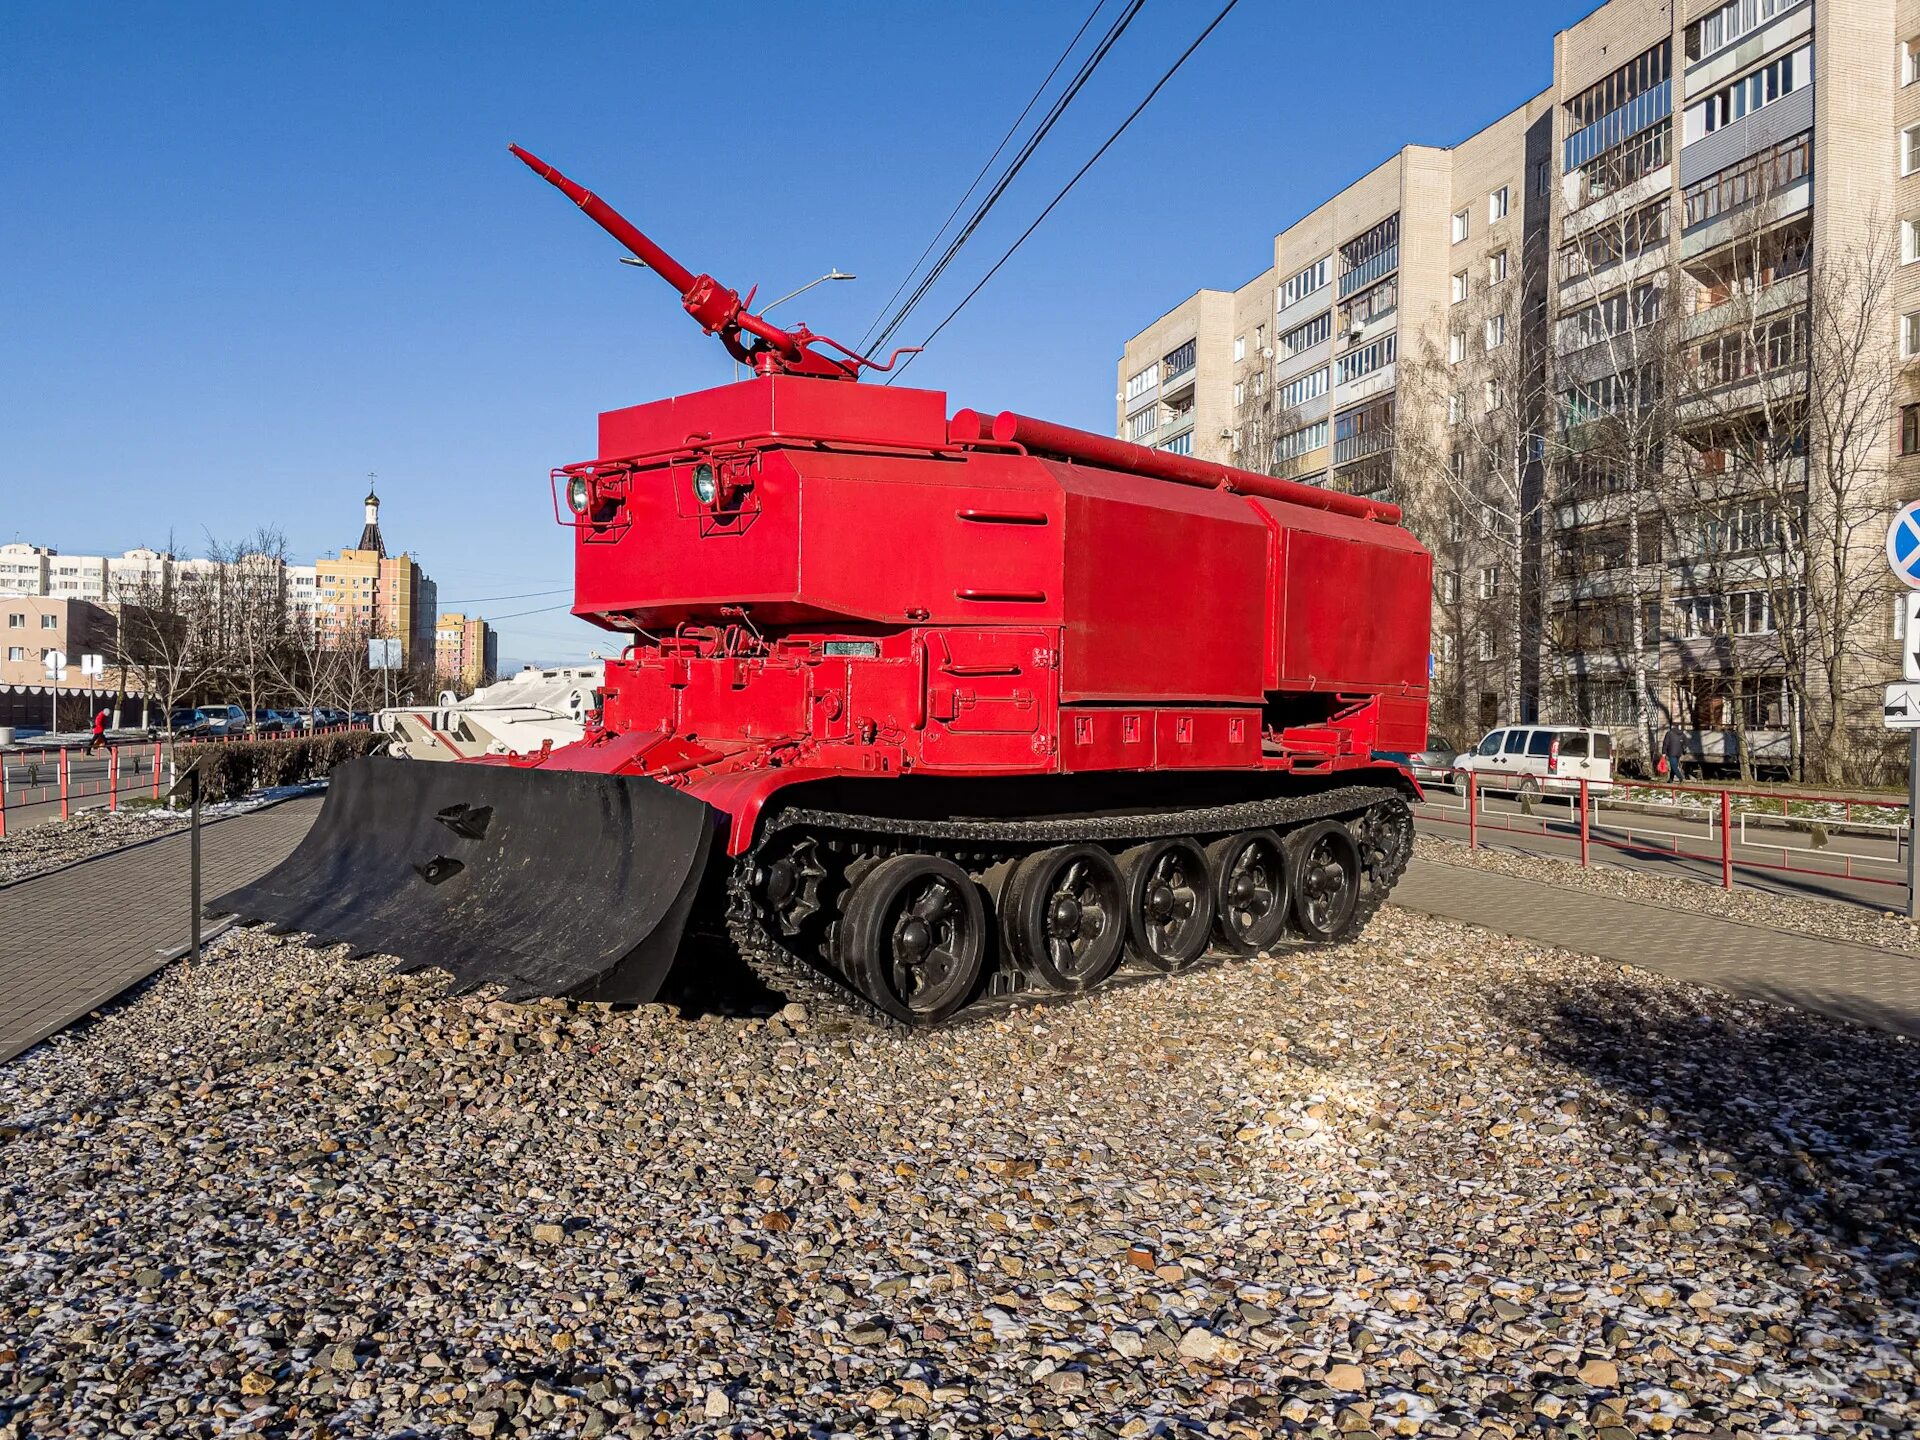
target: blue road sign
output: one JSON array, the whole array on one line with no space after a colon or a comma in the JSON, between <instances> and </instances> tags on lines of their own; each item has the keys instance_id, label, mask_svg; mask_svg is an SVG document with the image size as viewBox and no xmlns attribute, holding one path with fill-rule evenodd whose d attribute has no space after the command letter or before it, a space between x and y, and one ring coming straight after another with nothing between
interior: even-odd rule
<instances>
[{"instance_id":1,"label":"blue road sign","mask_svg":"<svg viewBox=\"0 0 1920 1440\"><path fill-rule=\"evenodd\" d=\"M1906 503L1894 516L1887 533L1886 550L1888 562L1896 577L1909 587L1920 589L1920 500Z\"/></svg>"}]
</instances>

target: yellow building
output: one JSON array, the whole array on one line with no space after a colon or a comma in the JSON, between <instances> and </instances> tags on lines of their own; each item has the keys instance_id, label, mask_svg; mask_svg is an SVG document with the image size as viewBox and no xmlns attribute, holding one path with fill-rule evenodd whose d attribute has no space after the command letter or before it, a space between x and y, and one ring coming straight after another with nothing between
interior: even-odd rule
<instances>
[{"instance_id":1,"label":"yellow building","mask_svg":"<svg viewBox=\"0 0 1920 1440\"><path fill-rule=\"evenodd\" d=\"M321 557L316 564L316 585L320 623L331 633L342 638L394 638L400 641L403 668L436 656L437 587L409 554L387 555L378 520L379 498L371 490L366 498L363 531L357 546L342 549L337 557Z\"/></svg>"},{"instance_id":2,"label":"yellow building","mask_svg":"<svg viewBox=\"0 0 1920 1440\"><path fill-rule=\"evenodd\" d=\"M435 672L441 684L468 694L497 678L497 637L484 620L454 612L439 616L435 634Z\"/></svg>"}]
</instances>

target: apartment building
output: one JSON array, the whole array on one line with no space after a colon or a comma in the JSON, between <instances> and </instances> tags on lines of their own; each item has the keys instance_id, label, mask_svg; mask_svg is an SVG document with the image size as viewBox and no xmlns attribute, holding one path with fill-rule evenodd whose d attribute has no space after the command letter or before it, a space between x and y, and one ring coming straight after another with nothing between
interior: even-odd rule
<instances>
[{"instance_id":1,"label":"apartment building","mask_svg":"<svg viewBox=\"0 0 1920 1440\"><path fill-rule=\"evenodd\" d=\"M402 668L410 668L418 661L432 662L436 652L437 586L409 554L388 555L380 526L378 495L370 491L364 502L363 530L357 544L317 562L314 584L315 602L322 627L342 639L386 638L400 641Z\"/></svg>"},{"instance_id":2,"label":"apartment building","mask_svg":"<svg viewBox=\"0 0 1920 1440\"><path fill-rule=\"evenodd\" d=\"M66 555L55 549L17 542L0 546L0 595L42 596L108 605L134 603L162 592L169 576L190 572L218 573L220 566L212 560L180 557L141 546L117 555ZM316 567L308 565L283 565L289 608L296 615L311 615L316 599Z\"/></svg>"},{"instance_id":3,"label":"apartment building","mask_svg":"<svg viewBox=\"0 0 1920 1440\"><path fill-rule=\"evenodd\" d=\"M1878 522L1840 511L1920 496L1920 295L1920 0L1611 0L1551 39L1551 86L1453 147L1408 146L1275 237L1268 315L1236 293L1199 291L1124 348L1118 433L1158 444L1167 412L1141 415L1169 356L1191 357L1197 453L1399 501L1436 556L1435 711L1463 729L1535 717L1615 726L1623 746L1675 721L1710 761L1744 743L1751 757L1783 765L1843 722L1870 745L1873 691L1892 662L1891 594L1870 558ZM1858 481L1841 500L1824 450L1820 484L1808 480L1839 368L1876 404L1844 464ZM1821 304L1841 270L1861 316L1862 364L1822 367ZM1810 650L1848 651L1842 708L1816 714ZM1783 555L1782 535L1847 534L1839 563Z\"/></svg>"},{"instance_id":4,"label":"apartment building","mask_svg":"<svg viewBox=\"0 0 1920 1440\"><path fill-rule=\"evenodd\" d=\"M441 682L467 694L496 680L498 667L497 636L483 619L454 612L439 615L435 631L435 673Z\"/></svg>"}]
</instances>

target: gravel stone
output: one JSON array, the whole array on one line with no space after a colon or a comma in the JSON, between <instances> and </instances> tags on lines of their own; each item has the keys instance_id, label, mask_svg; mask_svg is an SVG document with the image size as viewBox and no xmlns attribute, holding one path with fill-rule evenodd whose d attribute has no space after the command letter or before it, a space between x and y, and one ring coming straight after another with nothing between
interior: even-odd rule
<instances>
[{"instance_id":1,"label":"gravel stone","mask_svg":"<svg viewBox=\"0 0 1920 1440\"><path fill-rule=\"evenodd\" d=\"M1278 954L926 1034L887 1034L835 1016L693 1004L628 1008L446 996L436 978L244 929L221 938L201 966L167 970L97 1019L0 1067L0 1435L650 1436L654 1435L1387 1436L1905 1436L1920 1428L1914 1361L1920 1342L1920 1048L1900 1038L1387 908L1353 945Z\"/></svg>"}]
</instances>

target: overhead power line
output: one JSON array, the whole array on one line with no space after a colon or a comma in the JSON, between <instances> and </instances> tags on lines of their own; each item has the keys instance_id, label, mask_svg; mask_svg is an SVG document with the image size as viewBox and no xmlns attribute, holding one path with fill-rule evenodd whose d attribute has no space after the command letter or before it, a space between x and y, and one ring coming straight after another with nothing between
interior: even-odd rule
<instances>
[{"instance_id":1,"label":"overhead power line","mask_svg":"<svg viewBox=\"0 0 1920 1440\"><path fill-rule=\"evenodd\" d=\"M1069 83L963 227L902 306L891 317L874 342L874 350L883 350L889 340L916 308L966 244L1142 8L1146 0L1131 0Z\"/></svg>"},{"instance_id":2,"label":"overhead power line","mask_svg":"<svg viewBox=\"0 0 1920 1440\"><path fill-rule=\"evenodd\" d=\"M865 353L868 340L886 318L889 310L918 272L937 243L944 236L965 203L973 195L990 168L1003 152L1079 43L1107 0L1095 0L1095 4L1018 115L941 223L867 328L857 348Z\"/></svg>"},{"instance_id":3,"label":"overhead power line","mask_svg":"<svg viewBox=\"0 0 1920 1440\"><path fill-rule=\"evenodd\" d=\"M1229 0L1208 25L1158 80L1146 96L1067 182L1033 221L961 300L934 328L922 343L922 349L929 345L984 287L1092 167L1125 132L1192 55L1237 5L1238 0ZM901 365L888 376L888 384L898 377L918 355L909 353Z\"/></svg>"},{"instance_id":4,"label":"overhead power line","mask_svg":"<svg viewBox=\"0 0 1920 1440\"><path fill-rule=\"evenodd\" d=\"M570 593L574 588L571 585L544 590L506 595L439 600L436 602L441 606L482 604L496 601L543 597L549 595Z\"/></svg>"}]
</instances>

